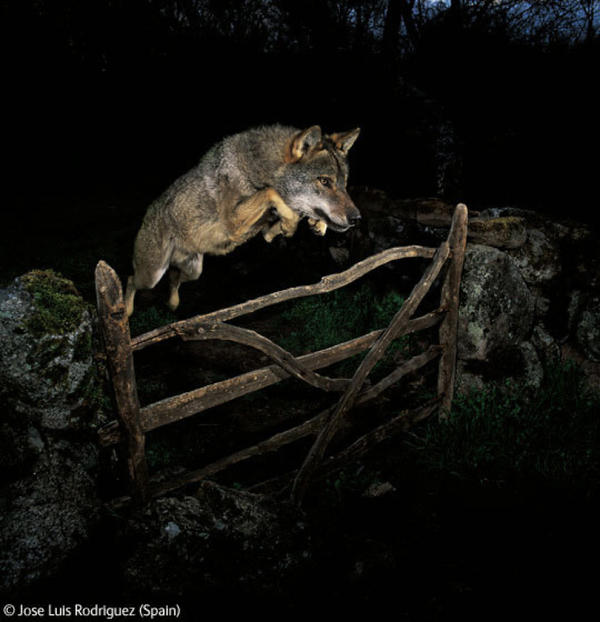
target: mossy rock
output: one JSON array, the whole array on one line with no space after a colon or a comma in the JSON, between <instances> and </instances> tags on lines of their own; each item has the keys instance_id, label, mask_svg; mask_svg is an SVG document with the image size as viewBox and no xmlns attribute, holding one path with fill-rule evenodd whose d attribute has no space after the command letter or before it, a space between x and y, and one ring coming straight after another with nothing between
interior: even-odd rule
<instances>
[{"instance_id":1,"label":"mossy rock","mask_svg":"<svg viewBox=\"0 0 600 622\"><path fill-rule=\"evenodd\" d=\"M73 283L52 271L33 271L15 280L10 287L0 292L0 396L4 395L11 410L27 415L32 421L54 429L70 428L93 392L95 376L92 354L91 308L79 295Z\"/></svg>"},{"instance_id":2,"label":"mossy rock","mask_svg":"<svg viewBox=\"0 0 600 622\"><path fill-rule=\"evenodd\" d=\"M27 292L33 297L33 312L26 320L26 326L33 336L42 337L48 334L66 334L76 329L80 323L82 314L88 310L88 306L78 292L72 282L51 270L34 270L21 277L20 281Z\"/></svg>"},{"instance_id":3,"label":"mossy rock","mask_svg":"<svg viewBox=\"0 0 600 622\"><path fill-rule=\"evenodd\" d=\"M530 333L534 319L535 299L523 278L514 259L507 253L486 245L469 244L467 248L461 285L458 342L458 355L462 360L486 361L494 351L502 351L520 345Z\"/></svg>"}]
</instances>

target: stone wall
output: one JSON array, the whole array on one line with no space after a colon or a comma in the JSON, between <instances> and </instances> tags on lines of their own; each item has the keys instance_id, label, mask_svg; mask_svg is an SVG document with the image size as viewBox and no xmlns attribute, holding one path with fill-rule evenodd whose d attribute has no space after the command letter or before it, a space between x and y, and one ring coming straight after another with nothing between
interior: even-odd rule
<instances>
[{"instance_id":1,"label":"stone wall","mask_svg":"<svg viewBox=\"0 0 600 622\"><path fill-rule=\"evenodd\" d=\"M0 594L13 595L55 575L62 565L95 533L102 505L98 491L97 401L101 397L93 359L92 314L71 283L51 272L32 272L0 291L0 507ZM600 249L592 229L568 220L557 222L529 212L509 208L470 214L469 239L461 287L458 362L458 390L514 380L534 388L540 385L546 365L573 357L600 388ZM133 593L143 591L175 567L191 579L184 589L193 593L195 576L205 576L216 582L224 579L231 566L218 564L223 546L239 561L250 560L242 576L254 587L252 559L258 555L269 561L283 555L287 566L273 566L275 574L263 582L268 586L277 584L277 574L293 576L310 557L310 540L299 516L286 514L281 508L264 504L260 498L205 484L202 497L154 501L133 532L126 530L123 541L135 540L139 544L125 560L128 589ZM321 265L324 251L343 267L386 248L414 244L437 246L446 238L453 208L440 201L391 201L384 193L364 190L354 195L364 217L362 226L343 236L329 235L303 247L303 253L317 253ZM423 265L398 262L394 268L384 268L387 280L409 287L422 273ZM188 560L190 550L203 554ZM207 575L207 558L214 569Z\"/></svg>"},{"instance_id":2,"label":"stone wall","mask_svg":"<svg viewBox=\"0 0 600 622\"><path fill-rule=\"evenodd\" d=\"M509 378L534 388L540 384L545 365L571 357L578 362L593 386L600 388L600 247L597 243L597 233L588 226L566 218L558 221L534 212L512 208L470 212L468 244L461 287L458 364L459 391L491 382L502 384ZM416 244L436 246L446 237L454 207L437 199L410 201L394 201L382 192L362 188L352 195L364 216L362 229L353 233L352 247L360 258L393 246ZM332 256L344 256L337 248Z\"/></svg>"}]
</instances>

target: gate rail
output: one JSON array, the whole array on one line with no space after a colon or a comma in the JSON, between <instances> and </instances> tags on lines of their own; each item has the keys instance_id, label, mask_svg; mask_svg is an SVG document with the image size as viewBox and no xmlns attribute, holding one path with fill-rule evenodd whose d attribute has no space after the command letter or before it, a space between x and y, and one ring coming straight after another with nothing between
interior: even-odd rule
<instances>
[{"instance_id":1,"label":"gate rail","mask_svg":"<svg viewBox=\"0 0 600 622\"><path fill-rule=\"evenodd\" d=\"M95 271L99 323L114 393L117 418L99 431L101 445L108 446L119 443L123 449L128 468L131 496L116 500L117 505L131 500L136 507L142 507L152 498L211 476L229 466L253 456L262 454L309 435L317 436L299 471L279 479L279 484L293 480L291 501L299 505L310 482L316 474L328 473L363 454L376 443L428 416L440 407L444 418L450 408L454 388L459 289L467 237L467 207L460 203L455 210L448 238L436 249L420 246L391 248L356 264L344 272L323 277L319 283L280 291L224 309L166 325L131 339L120 281L112 268L100 260ZM145 452L145 433L271 385L292 376L322 390L341 392L337 404L304 423L169 482L153 483L149 481ZM431 258L429 266L388 327L314 353L296 357L265 337L253 331L228 324L230 320L285 301L330 292L349 284L375 269L392 261L411 257ZM186 340L217 339L242 343L261 351L273 361L272 365L140 407L133 358L134 352L174 337ZM353 407L375 398L406 374L417 370L439 356L437 397L418 409L395 418L362 437L336 456L325 457L325 451L337 432L346 413ZM405 362L377 384L365 388L365 379L391 343L398 337L439 324L439 344ZM315 372L367 350L366 355L351 379L331 378ZM416 318L412 317L446 263L447 267L442 284L440 306L434 311Z\"/></svg>"}]
</instances>

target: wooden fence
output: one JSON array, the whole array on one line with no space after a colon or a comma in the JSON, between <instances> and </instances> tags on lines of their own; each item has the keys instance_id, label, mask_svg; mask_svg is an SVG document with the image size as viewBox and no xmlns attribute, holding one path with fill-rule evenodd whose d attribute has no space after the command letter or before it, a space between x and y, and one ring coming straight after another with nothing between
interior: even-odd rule
<instances>
[{"instance_id":1,"label":"wooden fence","mask_svg":"<svg viewBox=\"0 0 600 622\"><path fill-rule=\"evenodd\" d=\"M284 476L274 483L291 485L291 501L299 505L312 478L330 473L362 455L378 442L426 417L439 408L443 417L449 411L454 387L459 290L467 236L467 207L459 203L455 210L448 237L437 249L420 246L392 248L362 261L343 272L327 276L315 285L294 287L227 308L164 326L131 339L120 282L114 271L102 260L96 267L96 290L100 327L113 388L118 419L99 430L101 445L120 444L127 462L131 496L116 500L117 505L133 501L134 507L141 507L152 498L212 476L229 466L276 449L308 435L317 436L299 471ZM168 482L153 483L149 481L145 452L145 433L268 386L291 376L324 390L342 393L335 405L307 421L257 444ZM265 337L253 331L228 324L230 320L284 301L329 292L349 284L376 268L395 260L413 257L432 259L425 272L387 328L320 351L296 357ZM272 365L156 402L141 408L139 404L133 358L134 352L173 337L185 340L223 340L241 343L257 349L274 361ZM403 377L439 357L437 397L414 411L398 416L363 436L337 455L326 457L325 452L349 409L376 397ZM364 385L368 375L393 341L401 336L439 324L439 344L405 362L375 385ZM352 379L329 378L314 372L368 350ZM416 318L412 316L446 263L440 303L436 310Z\"/></svg>"}]
</instances>

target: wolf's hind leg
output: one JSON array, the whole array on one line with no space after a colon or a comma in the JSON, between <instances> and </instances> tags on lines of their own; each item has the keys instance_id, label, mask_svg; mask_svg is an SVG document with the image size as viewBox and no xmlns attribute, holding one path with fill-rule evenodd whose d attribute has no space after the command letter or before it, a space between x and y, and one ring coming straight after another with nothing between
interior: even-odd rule
<instances>
[{"instance_id":1,"label":"wolf's hind leg","mask_svg":"<svg viewBox=\"0 0 600 622\"><path fill-rule=\"evenodd\" d=\"M134 274L128 278L125 299L126 311L129 317L134 309L134 298L137 290L144 289L153 289L162 278L169 266L174 243L169 239L155 235L158 226L154 222L151 227L145 220L136 237L134 245L133 262Z\"/></svg>"},{"instance_id":2,"label":"wolf's hind leg","mask_svg":"<svg viewBox=\"0 0 600 622\"><path fill-rule=\"evenodd\" d=\"M134 279L133 275L128 277L125 295L125 305L126 311L128 318L133 313L134 307L134 301L136 290L134 283Z\"/></svg>"},{"instance_id":3,"label":"wolf's hind leg","mask_svg":"<svg viewBox=\"0 0 600 622\"><path fill-rule=\"evenodd\" d=\"M166 271L168 266L165 266L151 271L147 270L135 270L134 274L128 277L125 296L125 306L128 317L133 313L134 307L134 300L137 290L142 289L152 289L160 280Z\"/></svg>"},{"instance_id":4,"label":"wolf's hind leg","mask_svg":"<svg viewBox=\"0 0 600 622\"><path fill-rule=\"evenodd\" d=\"M177 309L180 303L179 288L181 283L198 279L202 273L203 263L203 254L194 254L183 261L179 261L171 266L169 273L169 278L170 292L168 304L169 308L173 311Z\"/></svg>"}]
</instances>

